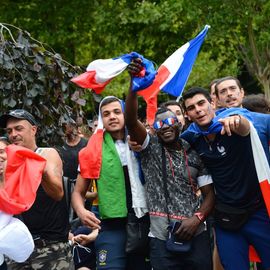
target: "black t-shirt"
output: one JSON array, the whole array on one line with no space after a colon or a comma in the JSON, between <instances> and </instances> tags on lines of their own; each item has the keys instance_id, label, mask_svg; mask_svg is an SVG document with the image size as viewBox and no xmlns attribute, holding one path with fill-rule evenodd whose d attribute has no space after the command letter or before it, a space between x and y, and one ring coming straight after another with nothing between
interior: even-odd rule
<instances>
[{"instance_id":1,"label":"black t-shirt","mask_svg":"<svg viewBox=\"0 0 270 270\"><path fill-rule=\"evenodd\" d=\"M78 163L79 165L78 159L78 155L79 151L87 145L87 141L85 138L81 138L81 139L78 144L74 146L69 146L66 142L60 149L60 153L63 163L63 170L64 176L69 178L71 179L75 179L77 178L78 170Z\"/></svg>"},{"instance_id":2,"label":"black t-shirt","mask_svg":"<svg viewBox=\"0 0 270 270\"><path fill-rule=\"evenodd\" d=\"M37 191L37 194L35 202L29 210L23 213L22 212L23 221L33 236L38 236L44 239L58 241L67 241L68 237L69 227L68 213L65 198L64 196L61 201L56 201L49 197L46 193L41 185L40 185Z\"/></svg>"}]
</instances>

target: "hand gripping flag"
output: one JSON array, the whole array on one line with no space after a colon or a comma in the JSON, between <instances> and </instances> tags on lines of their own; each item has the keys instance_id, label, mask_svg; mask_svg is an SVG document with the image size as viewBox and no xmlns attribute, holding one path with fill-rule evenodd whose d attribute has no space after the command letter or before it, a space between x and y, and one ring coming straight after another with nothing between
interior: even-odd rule
<instances>
[{"instance_id":1,"label":"hand gripping flag","mask_svg":"<svg viewBox=\"0 0 270 270\"><path fill-rule=\"evenodd\" d=\"M155 77L156 73L153 63L136 52L131 53L122 55L116 58L110 59L99 59L94 61L89 64L86 72L70 80L75 83L79 86L83 88L89 88L93 90L97 94L101 93L109 82L115 77L124 71L134 58L138 58L142 59L143 69L138 76L133 78L132 85L132 90L137 91L140 89L145 89L151 84Z\"/></svg>"},{"instance_id":2,"label":"hand gripping flag","mask_svg":"<svg viewBox=\"0 0 270 270\"><path fill-rule=\"evenodd\" d=\"M4 186L0 191L0 210L8 214L19 214L27 210L31 207L35 200L36 196L36 192L41 182L42 176L43 171L46 164L46 160L31 150L27 149L27 148L14 145L10 145L6 147L6 149L8 158L5 176L5 182Z\"/></svg>"},{"instance_id":3,"label":"hand gripping flag","mask_svg":"<svg viewBox=\"0 0 270 270\"><path fill-rule=\"evenodd\" d=\"M185 44L173 53L159 68L156 76L152 84L147 88L137 93L143 97L147 104L147 115L148 123L151 124L154 122L154 118L157 107L157 95L160 90L176 97L180 97L183 91L201 46L205 38L207 33L210 26L206 25L202 31L193 39Z\"/></svg>"}]
</instances>

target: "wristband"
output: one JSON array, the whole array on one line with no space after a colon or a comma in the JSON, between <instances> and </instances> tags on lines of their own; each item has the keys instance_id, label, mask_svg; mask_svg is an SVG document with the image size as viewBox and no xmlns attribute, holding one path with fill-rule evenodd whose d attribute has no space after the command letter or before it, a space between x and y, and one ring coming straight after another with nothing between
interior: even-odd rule
<instances>
[{"instance_id":1,"label":"wristband","mask_svg":"<svg viewBox=\"0 0 270 270\"><path fill-rule=\"evenodd\" d=\"M196 212L195 214L194 212L194 216L196 216L202 223L205 219L205 215L200 212Z\"/></svg>"}]
</instances>

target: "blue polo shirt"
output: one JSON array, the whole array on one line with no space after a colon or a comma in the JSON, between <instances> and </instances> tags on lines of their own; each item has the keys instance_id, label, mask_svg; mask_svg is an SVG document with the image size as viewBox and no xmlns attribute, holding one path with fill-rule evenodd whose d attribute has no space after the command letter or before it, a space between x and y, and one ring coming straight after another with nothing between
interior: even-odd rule
<instances>
[{"instance_id":1,"label":"blue polo shirt","mask_svg":"<svg viewBox=\"0 0 270 270\"><path fill-rule=\"evenodd\" d=\"M199 154L212 177L216 193L216 201L240 208L252 208L262 203L262 196L259 185L254 162L250 140L250 136L243 137L235 134L231 136L217 134L213 142L208 142L206 138L202 135L195 134L187 130L182 134L182 138L188 141L191 145Z\"/></svg>"}]
</instances>

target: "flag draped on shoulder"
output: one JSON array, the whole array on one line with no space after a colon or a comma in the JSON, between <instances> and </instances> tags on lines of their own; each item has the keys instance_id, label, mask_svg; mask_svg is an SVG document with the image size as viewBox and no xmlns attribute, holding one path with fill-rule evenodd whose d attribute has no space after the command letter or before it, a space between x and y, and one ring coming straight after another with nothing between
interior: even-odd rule
<instances>
[{"instance_id":1,"label":"flag draped on shoulder","mask_svg":"<svg viewBox=\"0 0 270 270\"><path fill-rule=\"evenodd\" d=\"M31 207L35 200L36 196L36 192L41 182L42 174L46 164L46 160L42 157L31 150L27 149L27 148L14 145L10 145L6 147L7 156L8 156L6 171L4 187L0 189L0 210L8 214L19 214L27 210Z\"/></svg>"},{"instance_id":2,"label":"flag draped on shoulder","mask_svg":"<svg viewBox=\"0 0 270 270\"><path fill-rule=\"evenodd\" d=\"M123 112L124 110L124 102L121 100L113 96L107 96L100 102L99 106L98 125L94 133L90 138L86 147L82 149L79 153L79 157L80 173L83 178L90 179L99 179L100 175L102 160L102 146L104 134L104 128L101 113L101 108L104 102L105 101L111 98L116 98L114 99L118 100L121 105L122 109Z\"/></svg>"},{"instance_id":3,"label":"flag draped on shoulder","mask_svg":"<svg viewBox=\"0 0 270 270\"><path fill-rule=\"evenodd\" d=\"M173 96L177 97L181 96L188 79L194 63L203 42L210 27L208 24L204 28L196 37L185 44L173 53L159 68L156 76L152 84L147 88L137 93L143 97L147 104L147 118L149 123L152 124L154 120L154 116L157 109L157 95L160 90Z\"/></svg>"},{"instance_id":4,"label":"flag draped on shoulder","mask_svg":"<svg viewBox=\"0 0 270 270\"><path fill-rule=\"evenodd\" d=\"M124 71L134 58L140 58L142 61L143 69L137 77L133 78L132 85L132 90L137 91L146 88L151 84L155 77L156 73L154 66L152 62L136 52L131 53L122 55L118 57L109 59L99 59L92 62L87 67L86 72L70 80L75 83L79 86L83 88L89 88L93 90L97 94L101 93L109 82Z\"/></svg>"},{"instance_id":5,"label":"flag draped on shoulder","mask_svg":"<svg viewBox=\"0 0 270 270\"><path fill-rule=\"evenodd\" d=\"M262 145L256 130L253 125L252 121L252 117L249 111L245 109L239 108L231 108L227 109L222 109L216 112L217 116L213 119L212 123L208 129L209 130L201 130L197 124L192 123L187 130L183 134L191 132L200 135L205 135L213 133L220 133L222 126L218 120L229 116L237 114L242 115L249 120L250 124L250 137L253 156L256 171L260 187L269 217L270 217L270 171L269 164ZM261 261L255 250L251 245L249 251L250 261Z\"/></svg>"}]
</instances>

